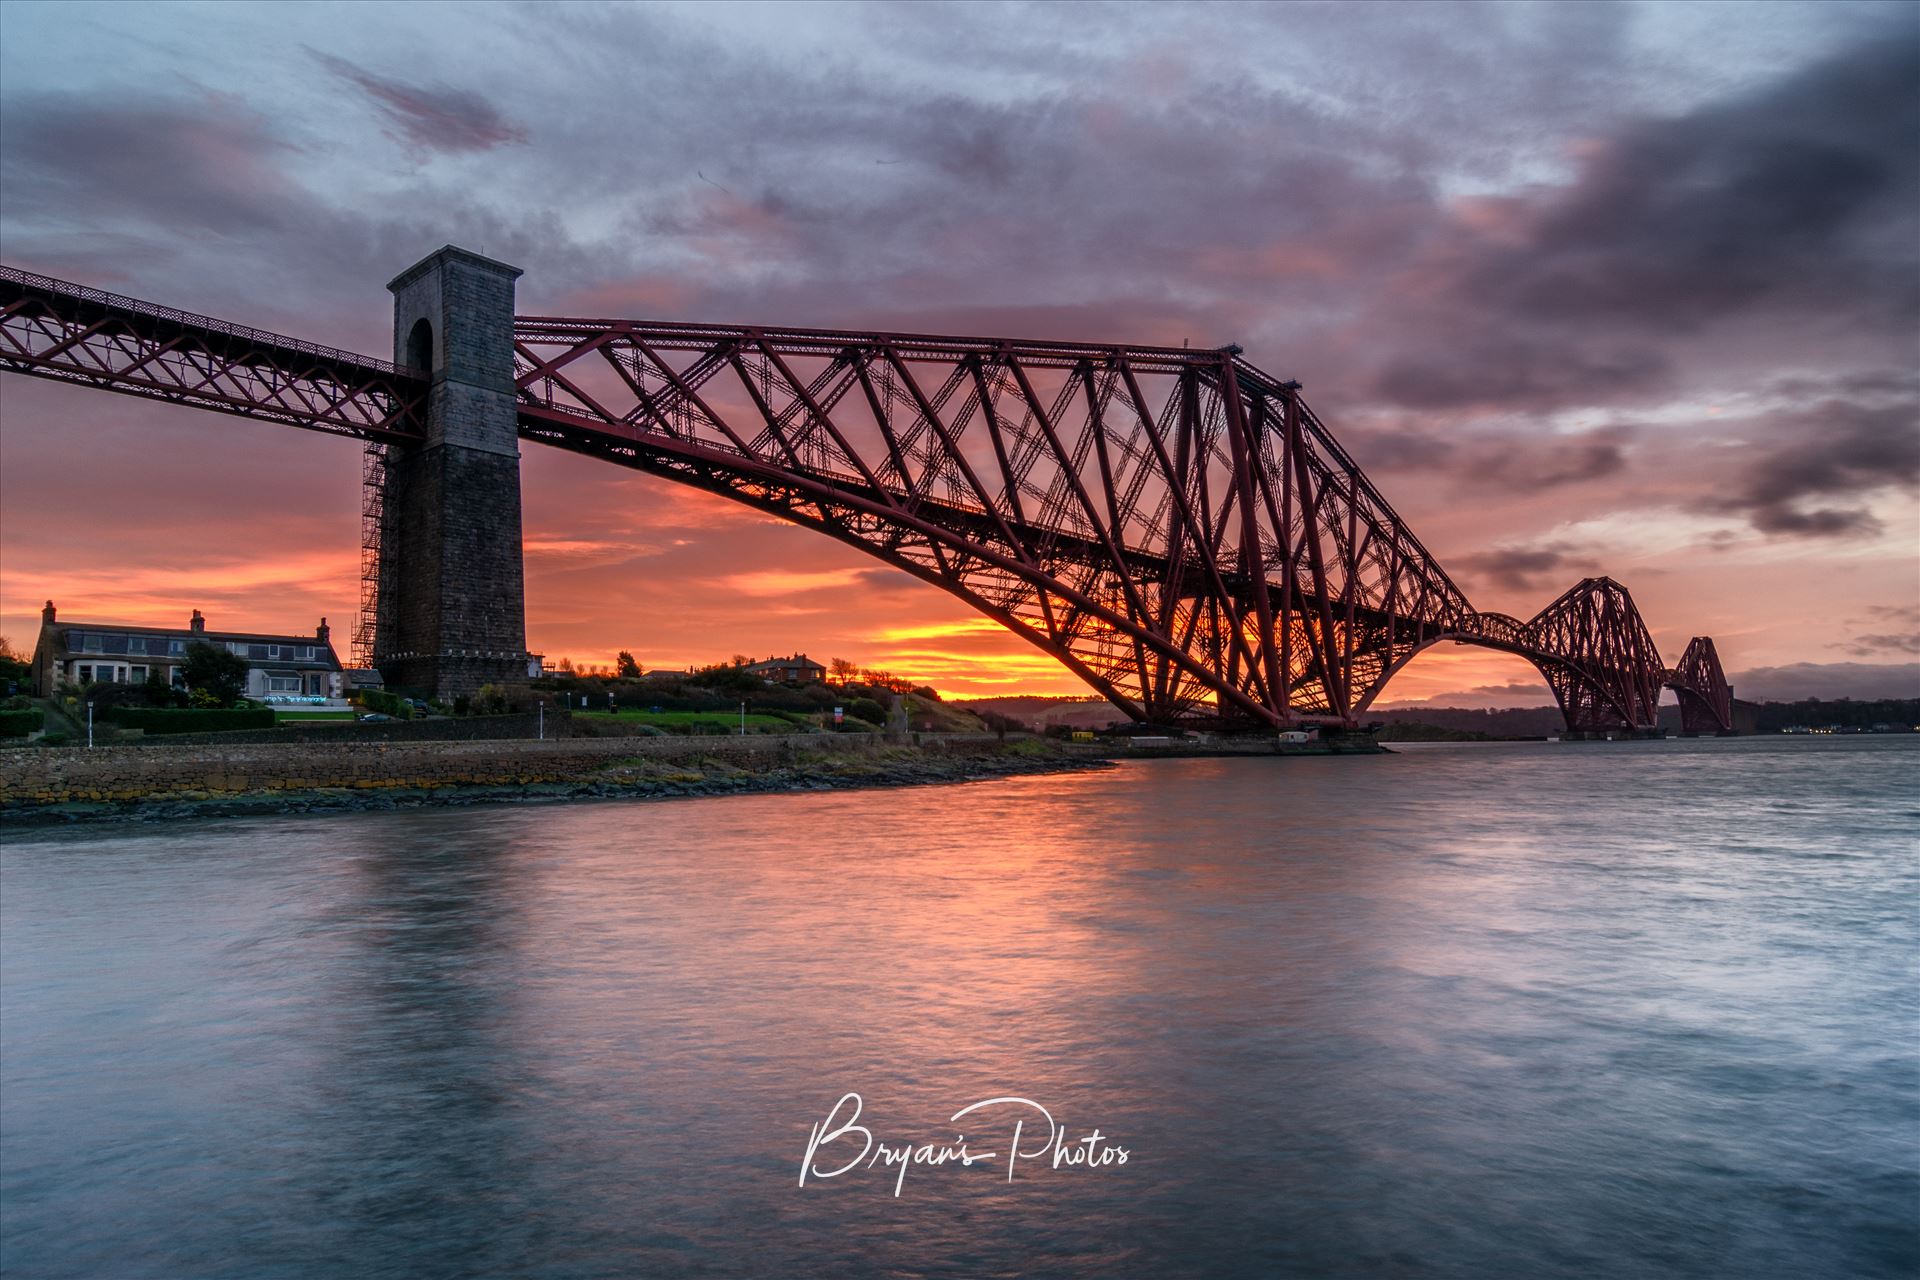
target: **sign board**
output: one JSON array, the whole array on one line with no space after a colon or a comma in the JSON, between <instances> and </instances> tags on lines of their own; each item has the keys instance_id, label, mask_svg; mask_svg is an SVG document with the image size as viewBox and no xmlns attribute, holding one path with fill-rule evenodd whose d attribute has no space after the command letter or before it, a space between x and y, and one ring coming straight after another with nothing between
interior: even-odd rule
<instances>
[{"instance_id":1,"label":"sign board","mask_svg":"<svg viewBox=\"0 0 1920 1280\"><path fill-rule=\"evenodd\" d=\"M833 718L835 725L839 725L843 723L844 711L842 706L835 706L833 709Z\"/></svg>"}]
</instances>

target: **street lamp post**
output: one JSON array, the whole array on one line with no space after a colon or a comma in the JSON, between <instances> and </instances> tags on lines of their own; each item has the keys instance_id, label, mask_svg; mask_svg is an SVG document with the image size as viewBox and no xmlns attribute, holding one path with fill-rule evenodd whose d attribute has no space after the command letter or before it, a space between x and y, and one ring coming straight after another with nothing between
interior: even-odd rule
<instances>
[{"instance_id":1,"label":"street lamp post","mask_svg":"<svg viewBox=\"0 0 1920 1280\"><path fill-rule=\"evenodd\" d=\"M92 749L94 745L94 704L90 700L86 703L87 713L87 748Z\"/></svg>"}]
</instances>

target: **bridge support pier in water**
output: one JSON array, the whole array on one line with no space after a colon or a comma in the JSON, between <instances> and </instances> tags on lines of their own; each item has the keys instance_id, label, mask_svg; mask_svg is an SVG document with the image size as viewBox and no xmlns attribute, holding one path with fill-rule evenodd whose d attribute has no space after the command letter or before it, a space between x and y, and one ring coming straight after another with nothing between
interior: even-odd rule
<instances>
[{"instance_id":1,"label":"bridge support pier in water","mask_svg":"<svg viewBox=\"0 0 1920 1280\"><path fill-rule=\"evenodd\" d=\"M391 446L384 472L379 577L373 659L389 687L450 699L487 685L527 679L518 435L514 382L514 291L520 270L449 244L393 279L395 361L430 377L422 441Z\"/></svg>"}]
</instances>

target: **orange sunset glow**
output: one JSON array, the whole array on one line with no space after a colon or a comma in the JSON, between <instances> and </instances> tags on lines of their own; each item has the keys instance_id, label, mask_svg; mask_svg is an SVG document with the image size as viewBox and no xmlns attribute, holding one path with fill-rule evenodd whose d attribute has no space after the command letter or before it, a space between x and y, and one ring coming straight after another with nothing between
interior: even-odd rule
<instances>
[{"instance_id":1,"label":"orange sunset glow","mask_svg":"<svg viewBox=\"0 0 1920 1280\"><path fill-rule=\"evenodd\" d=\"M698 52L652 67L643 82L661 123L643 148L592 103L633 105L633 67L559 60L480 95L409 86L463 84L471 68L423 38L418 66L308 10L240 13L197 57L215 91L190 88L161 40L142 40L110 77L66 47L79 27L46 26L46 56L8 68L0 216L9 264L377 356L393 351L386 279L436 246L457 241L522 268L517 307L527 313L1242 347L1255 366L1303 382L1312 407L1478 608L1529 617L1579 578L1604 573L1628 585L1666 660L1708 634L1743 696L1896 696L1920 691L1920 446L1916 446L1910 140L1820 94L1819 85L1898 81L1897 49L1864 36L1751 33L1686 75L1622 69L1602 94L1569 84L1493 113L1424 112L1402 66L1386 98L1368 76L1329 69L1305 99L1256 76L1229 92L1192 50L1237 45L1226 9L1188 14L1195 44L1087 48L1112 75L982 85L929 59L921 80L878 89L819 71L740 9L609 12L610 42ZM359 608L359 447L354 442L25 379L0 380L0 635L31 649L44 600L75 618L176 624L198 607L218 626L306 632L324 615L344 643ZM603 668L623 649L652 669L800 652L890 670L954 696L1088 693L1065 668L942 592L842 544L708 495L528 443L522 462L528 647L552 661ZM1378 704L1539 705L1550 699L1536 672L1515 658L1442 645L1406 666ZM1886 180L1804 208L1771 140L1809 134ZM950 14L889 12L889 49L962 39ZM1423 62L1426 38L1394 26L1362 42ZM1743 221L1742 204L1775 189L1779 224ZM1306 62L1325 69L1367 62L1357 48ZM248 51L291 40L289 57L270 65ZM117 122L151 122L134 149ZM1737 251L1701 234L1737 226Z\"/></svg>"}]
</instances>

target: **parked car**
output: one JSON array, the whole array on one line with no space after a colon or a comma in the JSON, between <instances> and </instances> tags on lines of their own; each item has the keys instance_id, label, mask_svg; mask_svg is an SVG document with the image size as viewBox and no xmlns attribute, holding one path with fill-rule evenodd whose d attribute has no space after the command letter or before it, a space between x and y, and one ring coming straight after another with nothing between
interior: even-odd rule
<instances>
[{"instance_id":1,"label":"parked car","mask_svg":"<svg viewBox=\"0 0 1920 1280\"><path fill-rule=\"evenodd\" d=\"M391 722L395 718L386 714L377 712L371 712L360 715L357 719L361 722Z\"/></svg>"}]
</instances>

